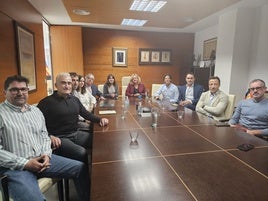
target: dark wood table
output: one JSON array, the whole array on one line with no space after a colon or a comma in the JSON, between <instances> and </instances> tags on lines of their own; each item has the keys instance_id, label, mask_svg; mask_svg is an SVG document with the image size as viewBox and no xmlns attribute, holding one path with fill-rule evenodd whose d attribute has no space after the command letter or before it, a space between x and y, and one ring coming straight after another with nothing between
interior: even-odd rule
<instances>
[{"instance_id":1,"label":"dark wood table","mask_svg":"<svg viewBox=\"0 0 268 201\"><path fill-rule=\"evenodd\" d=\"M151 117L141 117L137 115L135 104L136 100L130 100L130 106L125 119L121 119L121 100L116 100L113 109L118 113L110 115L100 115L108 118L110 122L109 126L104 128L95 126L94 141L93 139L91 201L186 201L190 200L207 201L263 201L268 200L268 142L230 127L216 127L214 120L185 108L185 114L182 120L177 118L177 113L166 110L162 111L156 128L151 127L152 121ZM129 131L132 127L139 129L138 145L131 145ZM244 143L254 144L255 148L246 152L237 149L237 146ZM101 110L106 110L107 108L96 108L96 115Z\"/></svg>"}]
</instances>

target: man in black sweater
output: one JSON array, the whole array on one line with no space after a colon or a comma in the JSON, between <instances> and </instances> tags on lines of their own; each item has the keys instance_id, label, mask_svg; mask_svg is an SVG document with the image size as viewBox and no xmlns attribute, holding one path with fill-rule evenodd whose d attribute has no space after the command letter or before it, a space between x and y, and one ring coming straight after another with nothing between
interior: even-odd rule
<instances>
[{"instance_id":1,"label":"man in black sweater","mask_svg":"<svg viewBox=\"0 0 268 201\"><path fill-rule=\"evenodd\" d=\"M56 77L56 81L55 85L57 89L53 94L43 99L39 102L38 107L44 115L46 122L47 129L51 139L55 155L56 154L77 160L81 161L88 165L88 155L87 150L91 148L91 137L89 132L78 130L78 116L80 115L85 119L90 121L94 123L98 123L100 126L104 126L108 124L108 119L104 118L100 118L86 110L81 103L79 99L71 94L72 90L72 81L71 77L69 73L61 73Z\"/></svg>"}]
</instances>

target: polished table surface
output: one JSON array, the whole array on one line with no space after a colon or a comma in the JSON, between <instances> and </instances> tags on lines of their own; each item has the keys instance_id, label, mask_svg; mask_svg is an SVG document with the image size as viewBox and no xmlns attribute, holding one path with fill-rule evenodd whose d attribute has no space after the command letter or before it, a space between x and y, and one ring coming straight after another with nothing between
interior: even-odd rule
<instances>
[{"instance_id":1,"label":"polished table surface","mask_svg":"<svg viewBox=\"0 0 268 201\"><path fill-rule=\"evenodd\" d=\"M110 120L109 126L105 127L95 126L94 138L93 143L91 201L186 201L190 200L209 201L268 201L268 142L230 127L216 127L214 120L190 110L185 109L184 119L178 119L176 112L167 109L161 110L158 126L155 128L151 127L152 117L141 117L136 114L136 99L130 99L130 106L125 119L121 119L121 112L122 100L116 100L113 108L96 108L96 115L101 110L115 109L117 114L99 115ZM139 131L138 144L134 145L130 143L129 130L136 127ZM237 146L244 143L254 144L255 148L246 152L237 149ZM149 103L143 100L143 104L159 106L157 102Z\"/></svg>"}]
</instances>

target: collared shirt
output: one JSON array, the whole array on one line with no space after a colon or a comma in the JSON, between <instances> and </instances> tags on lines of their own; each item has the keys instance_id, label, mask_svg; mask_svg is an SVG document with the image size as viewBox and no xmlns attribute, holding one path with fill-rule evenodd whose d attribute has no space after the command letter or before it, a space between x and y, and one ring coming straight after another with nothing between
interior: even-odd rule
<instances>
[{"instance_id":1,"label":"collared shirt","mask_svg":"<svg viewBox=\"0 0 268 201\"><path fill-rule=\"evenodd\" d=\"M92 94L92 91L91 86L87 86L86 89L88 93Z\"/></svg>"},{"instance_id":2,"label":"collared shirt","mask_svg":"<svg viewBox=\"0 0 268 201\"><path fill-rule=\"evenodd\" d=\"M164 99L169 99L170 102L177 102L179 95L178 87L175 85L171 83L168 87L166 84L163 84L160 88L156 93L155 96L160 96L162 94Z\"/></svg>"},{"instance_id":3,"label":"collared shirt","mask_svg":"<svg viewBox=\"0 0 268 201\"><path fill-rule=\"evenodd\" d=\"M44 117L42 113L38 108L34 106L26 105L26 110L22 111L20 107L15 106L11 104L6 100L4 103L0 104L0 165L3 167L13 169L23 169L28 160L32 158L37 157L43 154L50 156L52 152L51 147L51 142L46 129Z\"/></svg>"},{"instance_id":4,"label":"collared shirt","mask_svg":"<svg viewBox=\"0 0 268 201\"><path fill-rule=\"evenodd\" d=\"M194 88L194 84L190 85L192 86L188 86L186 85L185 101L186 100L190 100L191 102L194 98L193 90Z\"/></svg>"},{"instance_id":5,"label":"collared shirt","mask_svg":"<svg viewBox=\"0 0 268 201\"><path fill-rule=\"evenodd\" d=\"M216 96L216 93L210 93L210 105L212 105L214 97Z\"/></svg>"}]
</instances>

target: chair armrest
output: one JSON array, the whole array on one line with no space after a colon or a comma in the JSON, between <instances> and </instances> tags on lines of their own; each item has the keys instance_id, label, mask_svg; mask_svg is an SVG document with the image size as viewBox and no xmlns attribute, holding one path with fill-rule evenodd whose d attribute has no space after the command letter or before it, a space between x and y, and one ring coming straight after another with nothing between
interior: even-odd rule
<instances>
[{"instance_id":1,"label":"chair armrest","mask_svg":"<svg viewBox=\"0 0 268 201\"><path fill-rule=\"evenodd\" d=\"M3 201L9 201L8 185L8 180L6 175L1 175L0 178L1 185L0 185L2 196Z\"/></svg>"}]
</instances>

